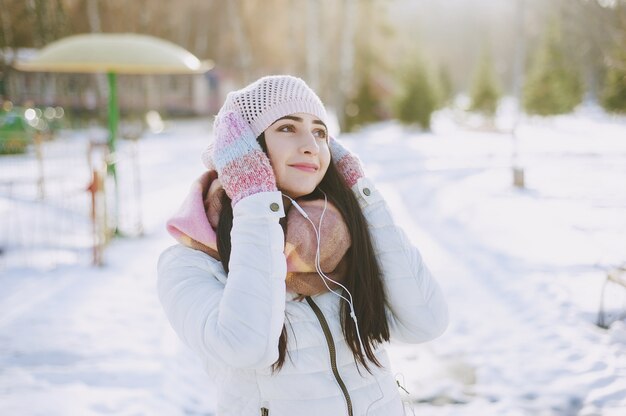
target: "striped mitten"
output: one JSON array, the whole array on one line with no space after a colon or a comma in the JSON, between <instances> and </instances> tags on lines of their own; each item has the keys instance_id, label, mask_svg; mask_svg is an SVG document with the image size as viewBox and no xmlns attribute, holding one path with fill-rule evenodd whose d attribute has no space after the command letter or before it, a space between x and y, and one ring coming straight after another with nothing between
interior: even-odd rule
<instances>
[{"instance_id":1,"label":"striped mitten","mask_svg":"<svg viewBox=\"0 0 626 416\"><path fill-rule=\"evenodd\" d=\"M277 191L276 179L268 157L261 148L248 123L237 112L229 112L220 116L215 122L213 151L212 160L217 171L224 190L231 200L233 208L238 201L248 196L262 192Z\"/></svg>"}]
</instances>

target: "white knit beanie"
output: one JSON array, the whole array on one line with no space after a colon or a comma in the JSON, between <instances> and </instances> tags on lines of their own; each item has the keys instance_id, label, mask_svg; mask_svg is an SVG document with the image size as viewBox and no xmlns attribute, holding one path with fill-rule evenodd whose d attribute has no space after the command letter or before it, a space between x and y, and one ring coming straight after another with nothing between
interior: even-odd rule
<instances>
[{"instance_id":1,"label":"white knit beanie","mask_svg":"<svg viewBox=\"0 0 626 416\"><path fill-rule=\"evenodd\" d=\"M274 75L263 77L243 88L229 93L216 118L216 122L226 112L235 111L240 113L250 126L256 138L278 119L287 115L300 112L311 114L318 117L324 123L328 124L326 111L322 102L312 89L301 79L290 75Z\"/></svg>"}]
</instances>

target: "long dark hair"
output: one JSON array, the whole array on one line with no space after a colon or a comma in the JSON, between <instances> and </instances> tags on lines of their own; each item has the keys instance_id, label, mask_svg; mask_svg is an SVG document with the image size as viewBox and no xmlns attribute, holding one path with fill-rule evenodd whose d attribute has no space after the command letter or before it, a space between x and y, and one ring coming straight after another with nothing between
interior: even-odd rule
<instances>
[{"instance_id":1,"label":"long dark hair","mask_svg":"<svg viewBox=\"0 0 626 416\"><path fill-rule=\"evenodd\" d=\"M352 243L346 254L348 261L346 277L342 283L352 295L353 303L359 326L359 330L365 350L365 354L361 350L354 322L350 316L350 308L346 301L342 301L340 312L341 325L344 336L356 359L371 373L367 360L382 368L374 353L374 349L378 344L389 340L389 329L385 313L386 299L378 265L365 219L356 198L331 161L325 175L315 191L301 198L310 199L324 198L319 189L323 190L329 199L339 211L347 225ZM224 270L228 273L228 265L231 252L231 240L230 235L233 219L231 200L224 192L222 198L222 208L217 229L217 247ZM278 344L279 357L272 367L273 371L281 370L287 354L287 331L284 325ZM267 150L264 132L257 139L266 154Z\"/></svg>"}]
</instances>

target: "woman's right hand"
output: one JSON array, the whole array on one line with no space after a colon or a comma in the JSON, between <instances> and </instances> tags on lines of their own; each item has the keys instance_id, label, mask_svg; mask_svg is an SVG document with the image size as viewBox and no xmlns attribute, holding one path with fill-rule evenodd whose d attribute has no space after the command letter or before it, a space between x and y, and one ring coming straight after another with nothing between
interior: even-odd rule
<instances>
[{"instance_id":1,"label":"woman's right hand","mask_svg":"<svg viewBox=\"0 0 626 416\"><path fill-rule=\"evenodd\" d=\"M229 112L220 116L216 121L214 129L214 141L211 155L203 155L203 159L207 158L211 160L217 171L222 187L231 200L233 208L238 201L248 196L262 192L278 191L275 176L268 157L263 151L247 122L237 112Z\"/></svg>"}]
</instances>

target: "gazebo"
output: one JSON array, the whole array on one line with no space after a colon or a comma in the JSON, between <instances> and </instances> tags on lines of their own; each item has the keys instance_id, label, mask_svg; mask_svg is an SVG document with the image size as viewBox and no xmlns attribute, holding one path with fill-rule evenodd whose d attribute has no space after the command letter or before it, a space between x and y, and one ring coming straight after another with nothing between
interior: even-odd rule
<instances>
[{"instance_id":1,"label":"gazebo","mask_svg":"<svg viewBox=\"0 0 626 416\"><path fill-rule=\"evenodd\" d=\"M107 143L110 154L114 155L118 130L119 112L117 89L117 74L201 74L213 68L213 61L201 61L190 52L171 42L150 36L130 33L125 34L111 33L98 33L96 34L83 34L71 36L52 42L40 50L33 59L26 61L18 61L15 65L16 69L23 71L40 72L107 73L109 90L108 97L108 136ZM107 170L113 177L115 185L115 225L117 234L118 218L118 195L117 176L114 156L107 165Z\"/></svg>"}]
</instances>

